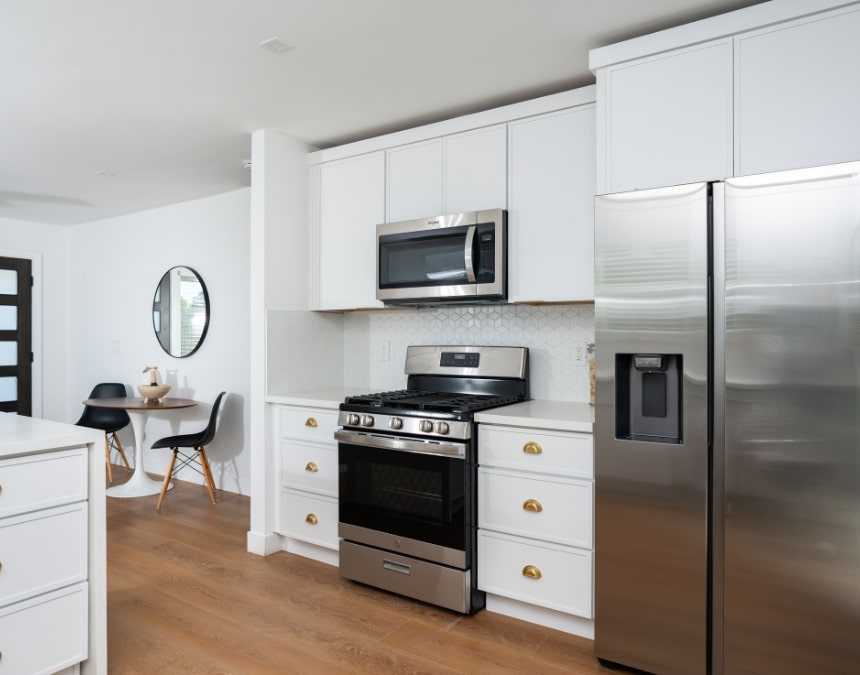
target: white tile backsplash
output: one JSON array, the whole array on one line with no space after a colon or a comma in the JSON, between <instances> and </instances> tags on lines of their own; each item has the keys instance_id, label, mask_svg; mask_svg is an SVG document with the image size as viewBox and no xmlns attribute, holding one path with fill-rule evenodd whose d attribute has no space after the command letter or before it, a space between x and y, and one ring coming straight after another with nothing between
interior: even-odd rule
<instances>
[{"instance_id":1,"label":"white tile backsplash","mask_svg":"<svg viewBox=\"0 0 860 675\"><path fill-rule=\"evenodd\" d=\"M381 390L401 388L407 383L403 368L407 346L414 344L497 345L526 346L530 351L531 398L578 401L588 401L586 344L594 341L594 307L590 305L496 305L389 310L346 313L342 315L307 312L269 312L269 393L284 393L310 388L359 385ZM379 342L388 344L388 360L380 360ZM339 367L342 380L330 382Z\"/></svg>"}]
</instances>

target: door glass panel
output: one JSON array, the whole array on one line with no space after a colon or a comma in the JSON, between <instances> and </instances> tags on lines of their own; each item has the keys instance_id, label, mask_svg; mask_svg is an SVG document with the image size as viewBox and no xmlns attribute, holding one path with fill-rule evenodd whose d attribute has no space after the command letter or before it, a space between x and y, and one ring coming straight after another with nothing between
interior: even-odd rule
<instances>
[{"instance_id":1,"label":"door glass panel","mask_svg":"<svg viewBox=\"0 0 860 675\"><path fill-rule=\"evenodd\" d=\"M0 366L12 366L17 365L17 343L12 341L2 341L0 344Z\"/></svg>"},{"instance_id":2,"label":"door glass panel","mask_svg":"<svg viewBox=\"0 0 860 675\"><path fill-rule=\"evenodd\" d=\"M3 305L0 308L0 330L17 330L17 306Z\"/></svg>"},{"instance_id":3,"label":"door glass panel","mask_svg":"<svg viewBox=\"0 0 860 675\"><path fill-rule=\"evenodd\" d=\"M0 272L0 294L4 294L13 295L17 294L17 270L10 270L2 269Z\"/></svg>"},{"instance_id":4,"label":"door glass panel","mask_svg":"<svg viewBox=\"0 0 860 675\"><path fill-rule=\"evenodd\" d=\"M0 401L13 401L17 400L17 377L0 377Z\"/></svg>"},{"instance_id":5,"label":"door glass panel","mask_svg":"<svg viewBox=\"0 0 860 675\"><path fill-rule=\"evenodd\" d=\"M380 287L449 285L455 283L465 283L467 279L465 248L467 227L447 229L444 233L419 238L407 236L385 236L380 239L379 257Z\"/></svg>"}]
</instances>

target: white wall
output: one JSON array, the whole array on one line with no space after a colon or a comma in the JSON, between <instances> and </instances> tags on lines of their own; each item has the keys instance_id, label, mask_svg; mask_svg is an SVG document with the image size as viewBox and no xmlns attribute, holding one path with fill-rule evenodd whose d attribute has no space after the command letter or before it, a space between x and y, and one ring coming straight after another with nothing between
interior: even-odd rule
<instances>
[{"instance_id":1,"label":"white wall","mask_svg":"<svg viewBox=\"0 0 860 675\"><path fill-rule=\"evenodd\" d=\"M52 417L73 423L80 413L80 403L98 381L124 382L134 396L136 385L145 381L144 365L158 365L160 380L172 384L171 395L193 398L205 403L190 410L150 414L145 443L145 467L155 473L162 473L167 465L169 450L147 451L152 442L166 435L194 432L205 427L211 403L222 389L227 391L217 436L207 451L219 489L250 494L250 447L247 421L250 384L250 348L248 314L250 266L249 222L251 190L247 189L68 228L68 289L69 325L62 338L67 347L68 384L59 395L69 402L61 416ZM207 286L211 305L209 332L197 353L183 359L171 357L162 350L152 330L152 300L157 283L166 270L179 264L198 271ZM133 445L130 427L121 434L124 442ZM181 478L201 482L197 474L189 470Z\"/></svg>"},{"instance_id":2,"label":"white wall","mask_svg":"<svg viewBox=\"0 0 860 675\"><path fill-rule=\"evenodd\" d=\"M68 265L67 258L69 228L58 226L0 218L0 256L32 259L34 277L33 298L34 360L33 367L33 416L65 421L68 413L67 389L68 377L66 365L70 359L68 332Z\"/></svg>"}]
</instances>

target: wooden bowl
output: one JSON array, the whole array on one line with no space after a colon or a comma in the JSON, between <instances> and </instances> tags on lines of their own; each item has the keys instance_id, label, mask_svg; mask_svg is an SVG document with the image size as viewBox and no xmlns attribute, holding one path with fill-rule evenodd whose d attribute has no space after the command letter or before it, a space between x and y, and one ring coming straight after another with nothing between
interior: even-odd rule
<instances>
[{"instance_id":1,"label":"wooden bowl","mask_svg":"<svg viewBox=\"0 0 860 675\"><path fill-rule=\"evenodd\" d=\"M139 392L146 402L151 401L160 401L162 397L166 395L171 388L169 384L158 384L154 385L148 384L143 384L136 386Z\"/></svg>"}]
</instances>

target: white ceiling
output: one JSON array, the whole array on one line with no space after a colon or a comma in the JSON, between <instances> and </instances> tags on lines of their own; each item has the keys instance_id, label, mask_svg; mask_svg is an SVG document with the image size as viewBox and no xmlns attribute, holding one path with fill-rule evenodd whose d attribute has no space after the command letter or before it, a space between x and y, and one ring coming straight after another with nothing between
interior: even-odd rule
<instances>
[{"instance_id":1,"label":"white ceiling","mask_svg":"<svg viewBox=\"0 0 860 675\"><path fill-rule=\"evenodd\" d=\"M0 218L63 224L76 224L228 191L249 185L250 132L273 127L321 148L590 84L587 54L593 48L753 4L752 0L9 0L0 4ZM276 36L294 49L279 56L261 48L259 43Z\"/></svg>"}]
</instances>

